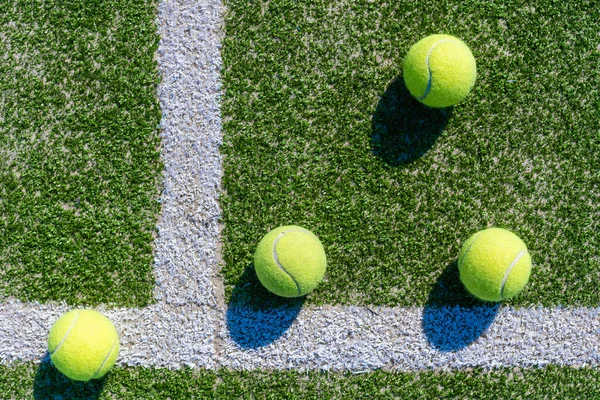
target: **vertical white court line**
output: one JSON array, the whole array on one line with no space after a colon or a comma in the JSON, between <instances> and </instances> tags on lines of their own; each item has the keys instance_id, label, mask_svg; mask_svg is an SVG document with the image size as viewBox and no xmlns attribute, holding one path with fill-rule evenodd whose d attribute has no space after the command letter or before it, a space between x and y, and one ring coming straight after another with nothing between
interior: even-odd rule
<instances>
[{"instance_id":1,"label":"vertical white court line","mask_svg":"<svg viewBox=\"0 0 600 400\"><path fill-rule=\"evenodd\" d=\"M164 162L164 191L162 195L162 208L158 237L156 241L155 270L157 284L155 294L156 300L173 305L195 304L216 306L212 285L213 274L217 272L214 266L219 264L218 255L220 206L218 202L221 180L221 156L218 150L222 140L219 96L221 89L219 77L221 65L220 46L222 31L222 6L219 1L205 1L166 0L159 3L157 26L161 37L158 53L158 66L161 79L158 92L162 113L162 158Z\"/></svg>"}]
</instances>

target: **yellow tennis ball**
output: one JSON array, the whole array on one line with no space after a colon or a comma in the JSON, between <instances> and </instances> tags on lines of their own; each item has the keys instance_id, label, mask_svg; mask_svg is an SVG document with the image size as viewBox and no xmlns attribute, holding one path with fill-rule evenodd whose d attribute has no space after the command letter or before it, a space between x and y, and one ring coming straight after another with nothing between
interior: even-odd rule
<instances>
[{"instance_id":1,"label":"yellow tennis ball","mask_svg":"<svg viewBox=\"0 0 600 400\"><path fill-rule=\"evenodd\" d=\"M326 256L322 244L314 234L304 228L296 226L282 226L267 233L260 242L255 252L254 259L255 270L260 281L268 290L280 296L287 297L298 297L307 294L315 289L322 280L326 269Z\"/></svg>"},{"instance_id":2,"label":"yellow tennis ball","mask_svg":"<svg viewBox=\"0 0 600 400\"><path fill-rule=\"evenodd\" d=\"M117 358L120 348L119 339L115 327L109 319L97 311L77 309L64 313L53 325L48 336L48 351L53 364L58 370L71 379L79 381L87 381L104 376L113 366Z\"/></svg>"},{"instance_id":3,"label":"yellow tennis ball","mask_svg":"<svg viewBox=\"0 0 600 400\"><path fill-rule=\"evenodd\" d=\"M468 46L457 38L449 35L436 34L425 37L411 47L405 58L403 68L403 74L406 86L412 95L425 105L438 108L451 106L461 101L469 94L476 80L476 62Z\"/></svg>"},{"instance_id":4,"label":"yellow tennis ball","mask_svg":"<svg viewBox=\"0 0 600 400\"><path fill-rule=\"evenodd\" d=\"M510 298L521 292L527 283L531 272L531 257L524 242L515 234L507 230L499 228L490 228L478 232L471 236L464 244L459 254L458 265L461 280L469 292L480 299L488 301L499 301Z\"/></svg>"}]
</instances>

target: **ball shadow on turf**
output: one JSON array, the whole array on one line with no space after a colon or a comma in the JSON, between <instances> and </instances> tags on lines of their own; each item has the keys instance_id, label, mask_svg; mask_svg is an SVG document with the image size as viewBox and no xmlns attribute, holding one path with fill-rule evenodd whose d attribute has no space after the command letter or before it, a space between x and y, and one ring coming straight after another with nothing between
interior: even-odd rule
<instances>
[{"instance_id":1,"label":"ball shadow on turf","mask_svg":"<svg viewBox=\"0 0 600 400\"><path fill-rule=\"evenodd\" d=\"M272 343L285 334L297 317L306 299L306 296L295 298L284 298L273 294L263 287L256 275L252 262L245 269L234 289L228 307L226 315L226 323L231 339L239 346L244 349L256 349Z\"/></svg>"},{"instance_id":2,"label":"ball shadow on turf","mask_svg":"<svg viewBox=\"0 0 600 400\"><path fill-rule=\"evenodd\" d=\"M445 128L452 113L452 108L437 109L428 107L422 104L412 96L406 87L402 76L398 76L389 85L379 101L372 117L372 129L371 140L372 152L390 166L400 166L409 164L425 155L434 145Z\"/></svg>"},{"instance_id":3,"label":"ball shadow on turf","mask_svg":"<svg viewBox=\"0 0 600 400\"><path fill-rule=\"evenodd\" d=\"M457 263L455 260L446 268L437 280L425 306L423 313L422 327L425 335L431 346L442 352L453 352L463 349L480 338L484 334L495 319L500 307L499 303L492 303L480 301L468 293L460 280Z\"/></svg>"},{"instance_id":4,"label":"ball shadow on turf","mask_svg":"<svg viewBox=\"0 0 600 400\"><path fill-rule=\"evenodd\" d=\"M33 394L35 400L60 399L74 399L81 400L85 399L94 400L99 398L106 382L107 376L87 382L82 382L71 380L55 368L51 361L47 351L36 371Z\"/></svg>"}]
</instances>

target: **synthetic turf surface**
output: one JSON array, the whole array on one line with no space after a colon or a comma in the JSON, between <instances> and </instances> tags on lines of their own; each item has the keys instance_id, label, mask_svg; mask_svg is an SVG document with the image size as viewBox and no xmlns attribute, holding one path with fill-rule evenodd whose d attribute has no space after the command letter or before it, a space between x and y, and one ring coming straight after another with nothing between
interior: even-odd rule
<instances>
[{"instance_id":1,"label":"synthetic turf surface","mask_svg":"<svg viewBox=\"0 0 600 400\"><path fill-rule=\"evenodd\" d=\"M307 299L307 304L378 304L408 306L431 304L468 304L472 302L460 288L454 263L462 243L473 233L488 226L504 227L517 233L528 245L535 263L530 283L524 293L507 305L572 305L595 306L599 304L600 190L600 112L598 28L600 13L594 2L518 1L506 5L480 1L311 2L281 1L252 2L229 0L223 53L224 183L224 276L228 295L241 292L254 277L250 267L255 246L266 231L283 224L297 224L312 230L323 242L330 262L325 282ZM403 57L414 42L431 33L449 33L461 38L471 47L478 64L478 77L473 93L454 109L434 110L423 107L407 94L401 75Z\"/></svg>"},{"instance_id":2,"label":"synthetic turf surface","mask_svg":"<svg viewBox=\"0 0 600 400\"><path fill-rule=\"evenodd\" d=\"M377 372L356 375L325 372L274 372L252 371L235 372L223 370L219 372L187 369L179 371L139 368L115 369L105 379L84 383L69 381L47 363L38 368L32 364L20 364L10 368L0 366L0 391L5 398L31 398L32 394L35 399L57 398L68 399L154 399L158 398L189 399L215 398L222 399L248 398L265 399L362 399L420 398L537 399L554 398L594 398L600 395L600 374L597 369L560 367L553 366L528 370L516 368L487 371L477 369L453 372L423 372L414 374Z\"/></svg>"},{"instance_id":3,"label":"synthetic turf surface","mask_svg":"<svg viewBox=\"0 0 600 400\"><path fill-rule=\"evenodd\" d=\"M111 304L136 307L151 303L154 280L152 273L152 242L160 205L158 201L161 170L158 129L160 114L156 92L158 78L154 56L158 42L155 23L157 5L152 1L103 1L75 0L66 5L59 1L18 1L3 3L0 15L0 266L0 297L12 296L31 301L66 301L72 304Z\"/></svg>"}]
</instances>

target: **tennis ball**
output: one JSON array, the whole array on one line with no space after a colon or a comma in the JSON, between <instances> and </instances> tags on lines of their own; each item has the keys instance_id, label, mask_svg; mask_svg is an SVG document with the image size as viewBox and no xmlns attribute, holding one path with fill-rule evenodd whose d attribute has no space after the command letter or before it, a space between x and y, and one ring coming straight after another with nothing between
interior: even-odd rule
<instances>
[{"instance_id":1,"label":"tennis ball","mask_svg":"<svg viewBox=\"0 0 600 400\"><path fill-rule=\"evenodd\" d=\"M459 254L458 265L461 280L468 291L476 297L488 301L499 301L510 298L520 293L528 281L531 270L531 257L524 242L515 234L507 230L499 228L490 228L478 232L471 236L464 244Z\"/></svg>"},{"instance_id":2,"label":"tennis ball","mask_svg":"<svg viewBox=\"0 0 600 400\"><path fill-rule=\"evenodd\" d=\"M326 268L326 256L322 244L314 234L304 228L296 226L283 226L270 231L264 236L258 245L254 257L255 270L260 281L268 290L280 296L287 297L298 297L307 294L316 288L323 278Z\"/></svg>"},{"instance_id":3,"label":"tennis ball","mask_svg":"<svg viewBox=\"0 0 600 400\"><path fill-rule=\"evenodd\" d=\"M71 379L79 381L87 381L104 376L114 365L120 349L118 334L113 324L108 318L96 311L76 309L65 313L53 324L48 337L48 351L53 364L58 370Z\"/></svg>"},{"instance_id":4,"label":"tennis ball","mask_svg":"<svg viewBox=\"0 0 600 400\"><path fill-rule=\"evenodd\" d=\"M425 37L411 47L405 58L403 68L403 74L406 86L412 95L425 105L432 107L441 108L451 106L461 101L469 94L476 80L476 62L471 52L465 43L453 36L436 34Z\"/></svg>"}]
</instances>

